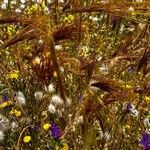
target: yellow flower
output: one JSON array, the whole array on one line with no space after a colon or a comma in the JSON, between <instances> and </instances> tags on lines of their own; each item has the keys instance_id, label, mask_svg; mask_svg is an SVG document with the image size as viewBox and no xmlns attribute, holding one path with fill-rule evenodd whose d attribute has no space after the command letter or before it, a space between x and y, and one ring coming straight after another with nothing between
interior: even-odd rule
<instances>
[{"instance_id":1,"label":"yellow flower","mask_svg":"<svg viewBox=\"0 0 150 150\"><path fill-rule=\"evenodd\" d=\"M11 105L12 103L12 101L10 100L5 102L4 102L0 104L0 108L4 108Z\"/></svg>"},{"instance_id":2,"label":"yellow flower","mask_svg":"<svg viewBox=\"0 0 150 150\"><path fill-rule=\"evenodd\" d=\"M131 89L132 87L132 86L128 84L124 87L127 89Z\"/></svg>"},{"instance_id":3,"label":"yellow flower","mask_svg":"<svg viewBox=\"0 0 150 150\"><path fill-rule=\"evenodd\" d=\"M41 61L42 60L38 57L35 57L33 61L33 63L39 65Z\"/></svg>"},{"instance_id":4,"label":"yellow flower","mask_svg":"<svg viewBox=\"0 0 150 150\"><path fill-rule=\"evenodd\" d=\"M130 129L130 125L126 125L125 127L126 129Z\"/></svg>"},{"instance_id":5,"label":"yellow flower","mask_svg":"<svg viewBox=\"0 0 150 150\"><path fill-rule=\"evenodd\" d=\"M21 111L19 111L15 109L14 109L12 110L11 110L10 114L12 114L13 116L13 114L17 117L21 116Z\"/></svg>"},{"instance_id":6,"label":"yellow flower","mask_svg":"<svg viewBox=\"0 0 150 150\"><path fill-rule=\"evenodd\" d=\"M43 129L47 131L51 126L49 123L46 123L43 125Z\"/></svg>"},{"instance_id":7,"label":"yellow flower","mask_svg":"<svg viewBox=\"0 0 150 150\"><path fill-rule=\"evenodd\" d=\"M11 72L5 76L7 77L5 78L16 79L17 79L19 74L19 72L20 71L16 70L12 72Z\"/></svg>"},{"instance_id":8,"label":"yellow flower","mask_svg":"<svg viewBox=\"0 0 150 150\"><path fill-rule=\"evenodd\" d=\"M150 102L150 97L146 96L144 98L145 101Z\"/></svg>"},{"instance_id":9,"label":"yellow flower","mask_svg":"<svg viewBox=\"0 0 150 150\"><path fill-rule=\"evenodd\" d=\"M28 135L23 138L24 143L29 143L31 140L31 136Z\"/></svg>"},{"instance_id":10,"label":"yellow flower","mask_svg":"<svg viewBox=\"0 0 150 150\"><path fill-rule=\"evenodd\" d=\"M69 148L68 144L64 143L62 147L57 145L56 145L55 149L58 150L69 150Z\"/></svg>"}]
</instances>

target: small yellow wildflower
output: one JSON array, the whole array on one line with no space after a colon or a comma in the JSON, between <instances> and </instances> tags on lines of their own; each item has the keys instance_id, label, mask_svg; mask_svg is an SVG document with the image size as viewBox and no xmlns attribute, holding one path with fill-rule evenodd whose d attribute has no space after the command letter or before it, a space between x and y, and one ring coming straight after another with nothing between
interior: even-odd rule
<instances>
[{"instance_id":1,"label":"small yellow wildflower","mask_svg":"<svg viewBox=\"0 0 150 150\"><path fill-rule=\"evenodd\" d=\"M5 78L13 79L17 79L19 75L19 71L18 70L14 70L16 71L11 72L5 76L7 77Z\"/></svg>"},{"instance_id":2,"label":"small yellow wildflower","mask_svg":"<svg viewBox=\"0 0 150 150\"><path fill-rule=\"evenodd\" d=\"M68 14L68 18L71 22L72 21L75 19L75 16L70 14L69 16Z\"/></svg>"},{"instance_id":3,"label":"small yellow wildflower","mask_svg":"<svg viewBox=\"0 0 150 150\"><path fill-rule=\"evenodd\" d=\"M127 129L130 129L130 125L125 125L126 130Z\"/></svg>"},{"instance_id":4,"label":"small yellow wildflower","mask_svg":"<svg viewBox=\"0 0 150 150\"><path fill-rule=\"evenodd\" d=\"M23 138L24 143L29 143L31 140L31 136L28 135Z\"/></svg>"},{"instance_id":5,"label":"small yellow wildflower","mask_svg":"<svg viewBox=\"0 0 150 150\"><path fill-rule=\"evenodd\" d=\"M124 87L127 89L131 89L132 87L132 86L128 84Z\"/></svg>"},{"instance_id":6,"label":"small yellow wildflower","mask_svg":"<svg viewBox=\"0 0 150 150\"><path fill-rule=\"evenodd\" d=\"M39 57L35 57L35 59L33 61L34 64L38 64L39 65L41 61L41 59Z\"/></svg>"},{"instance_id":7,"label":"small yellow wildflower","mask_svg":"<svg viewBox=\"0 0 150 150\"><path fill-rule=\"evenodd\" d=\"M63 21L67 21L70 22L74 20L75 18L75 16L73 15L69 15L63 19L65 20Z\"/></svg>"},{"instance_id":8,"label":"small yellow wildflower","mask_svg":"<svg viewBox=\"0 0 150 150\"><path fill-rule=\"evenodd\" d=\"M43 125L43 129L47 131L51 126L49 123L46 123Z\"/></svg>"},{"instance_id":9,"label":"small yellow wildflower","mask_svg":"<svg viewBox=\"0 0 150 150\"><path fill-rule=\"evenodd\" d=\"M15 115L17 117L21 116L21 111L19 111L15 109L14 109L12 110L11 110L10 114Z\"/></svg>"},{"instance_id":10,"label":"small yellow wildflower","mask_svg":"<svg viewBox=\"0 0 150 150\"><path fill-rule=\"evenodd\" d=\"M12 101L10 100L5 102L4 102L0 104L0 108L4 108L11 105L12 103Z\"/></svg>"},{"instance_id":11,"label":"small yellow wildflower","mask_svg":"<svg viewBox=\"0 0 150 150\"><path fill-rule=\"evenodd\" d=\"M145 101L150 102L150 97L146 96L144 98Z\"/></svg>"},{"instance_id":12,"label":"small yellow wildflower","mask_svg":"<svg viewBox=\"0 0 150 150\"><path fill-rule=\"evenodd\" d=\"M56 145L55 149L58 150L69 150L69 147L67 143L64 143L62 147L61 147L57 145Z\"/></svg>"}]
</instances>

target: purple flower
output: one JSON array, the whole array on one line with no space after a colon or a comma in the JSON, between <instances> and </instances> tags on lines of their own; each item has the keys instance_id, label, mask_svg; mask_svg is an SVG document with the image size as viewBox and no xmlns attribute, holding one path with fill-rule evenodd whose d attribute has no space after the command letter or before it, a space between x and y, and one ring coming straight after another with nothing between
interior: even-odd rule
<instances>
[{"instance_id":1,"label":"purple flower","mask_svg":"<svg viewBox=\"0 0 150 150\"><path fill-rule=\"evenodd\" d=\"M129 111L134 107L129 103L128 103L126 109L128 111Z\"/></svg>"},{"instance_id":2,"label":"purple flower","mask_svg":"<svg viewBox=\"0 0 150 150\"><path fill-rule=\"evenodd\" d=\"M112 29L114 29L119 21L119 17L115 16L113 16L111 17Z\"/></svg>"},{"instance_id":3,"label":"purple flower","mask_svg":"<svg viewBox=\"0 0 150 150\"><path fill-rule=\"evenodd\" d=\"M128 70L130 74L131 73L135 70L134 69L133 66L130 66Z\"/></svg>"},{"instance_id":4,"label":"purple flower","mask_svg":"<svg viewBox=\"0 0 150 150\"><path fill-rule=\"evenodd\" d=\"M57 125L58 124L53 123L51 126L51 133L52 135L55 139L59 139L61 137L62 133L60 129Z\"/></svg>"},{"instance_id":5,"label":"purple flower","mask_svg":"<svg viewBox=\"0 0 150 150\"><path fill-rule=\"evenodd\" d=\"M145 150L150 150L150 134L145 132L146 133L143 133L140 143L143 145L144 149Z\"/></svg>"},{"instance_id":6,"label":"purple flower","mask_svg":"<svg viewBox=\"0 0 150 150\"><path fill-rule=\"evenodd\" d=\"M9 99L8 95L5 93L2 98L4 102L5 101L8 101Z\"/></svg>"}]
</instances>

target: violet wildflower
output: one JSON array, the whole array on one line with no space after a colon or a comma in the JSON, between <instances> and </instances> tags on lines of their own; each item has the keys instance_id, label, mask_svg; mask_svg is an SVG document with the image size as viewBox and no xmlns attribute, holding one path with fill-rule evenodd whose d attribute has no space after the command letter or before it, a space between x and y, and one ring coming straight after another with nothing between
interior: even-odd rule
<instances>
[{"instance_id":1,"label":"violet wildflower","mask_svg":"<svg viewBox=\"0 0 150 150\"><path fill-rule=\"evenodd\" d=\"M4 102L9 100L9 98L7 94L5 93L2 98Z\"/></svg>"},{"instance_id":2,"label":"violet wildflower","mask_svg":"<svg viewBox=\"0 0 150 150\"><path fill-rule=\"evenodd\" d=\"M130 74L131 73L135 70L134 69L133 66L130 66L128 70Z\"/></svg>"},{"instance_id":3,"label":"violet wildflower","mask_svg":"<svg viewBox=\"0 0 150 150\"><path fill-rule=\"evenodd\" d=\"M61 137L62 133L60 129L57 125L58 124L53 123L51 126L51 133L52 135L55 139L59 139Z\"/></svg>"},{"instance_id":4,"label":"violet wildflower","mask_svg":"<svg viewBox=\"0 0 150 150\"><path fill-rule=\"evenodd\" d=\"M129 111L132 109L133 109L133 108L132 104L128 103L126 107L126 110Z\"/></svg>"},{"instance_id":5,"label":"violet wildflower","mask_svg":"<svg viewBox=\"0 0 150 150\"><path fill-rule=\"evenodd\" d=\"M140 143L143 145L144 150L150 150L150 134L145 132L146 133L143 133Z\"/></svg>"},{"instance_id":6,"label":"violet wildflower","mask_svg":"<svg viewBox=\"0 0 150 150\"><path fill-rule=\"evenodd\" d=\"M119 21L119 17L115 16L112 16L111 19L112 27L112 31L114 29Z\"/></svg>"}]
</instances>

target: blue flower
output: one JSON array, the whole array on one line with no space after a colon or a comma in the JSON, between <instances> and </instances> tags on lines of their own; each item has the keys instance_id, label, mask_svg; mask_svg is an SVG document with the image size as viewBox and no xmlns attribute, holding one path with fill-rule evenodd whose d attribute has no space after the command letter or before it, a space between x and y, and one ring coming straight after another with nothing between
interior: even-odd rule
<instances>
[{"instance_id":1,"label":"blue flower","mask_svg":"<svg viewBox=\"0 0 150 150\"><path fill-rule=\"evenodd\" d=\"M9 98L7 94L5 93L2 98L4 102L9 100Z\"/></svg>"},{"instance_id":2,"label":"blue flower","mask_svg":"<svg viewBox=\"0 0 150 150\"><path fill-rule=\"evenodd\" d=\"M144 149L145 150L150 150L150 134L145 132L146 133L143 133L140 143L143 145Z\"/></svg>"},{"instance_id":3,"label":"blue flower","mask_svg":"<svg viewBox=\"0 0 150 150\"><path fill-rule=\"evenodd\" d=\"M62 133L60 129L57 125L58 124L53 123L51 126L51 130L50 128L52 136L56 139L59 139L61 137Z\"/></svg>"}]
</instances>

